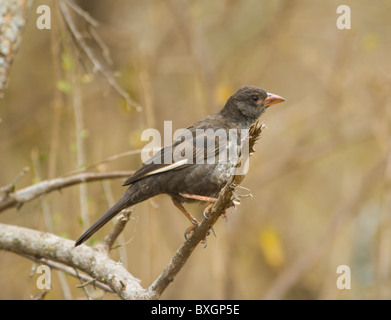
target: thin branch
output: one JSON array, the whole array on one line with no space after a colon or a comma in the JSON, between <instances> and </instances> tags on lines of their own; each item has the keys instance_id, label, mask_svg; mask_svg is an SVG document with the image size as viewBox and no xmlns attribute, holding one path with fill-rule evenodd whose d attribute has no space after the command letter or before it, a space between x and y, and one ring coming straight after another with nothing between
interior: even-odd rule
<instances>
[{"instance_id":1,"label":"thin branch","mask_svg":"<svg viewBox=\"0 0 391 320\"><path fill-rule=\"evenodd\" d=\"M100 161L94 163L85 167L75 170L65 175L66 176L72 175L76 173L85 172L85 171L93 169L101 165L130 155L134 155L139 154L144 150L145 152L149 152L150 150L149 148L145 148L145 150L143 149L139 149L128 151L118 154L116 154Z\"/></svg>"},{"instance_id":2,"label":"thin branch","mask_svg":"<svg viewBox=\"0 0 391 320\"><path fill-rule=\"evenodd\" d=\"M7 196L0 200L0 212L12 207L21 207L25 203L50 192L81 183L104 180L105 179L115 179L126 178L133 173L129 171L114 171L116 172L86 173L82 173L67 177L63 177L47 180L41 182L14 192L10 192Z\"/></svg>"},{"instance_id":3,"label":"thin branch","mask_svg":"<svg viewBox=\"0 0 391 320\"><path fill-rule=\"evenodd\" d=\"M38 263L46 265L52 268L70 275L74 277L78 278L85 282L83 285L85 285L85 283L90 283L99 288L107 292L114 293L112 289L106 285L89 276L80 273L74 268L65 265L61 263L55 262L51 260L43 258L33 256L29 255L25 255L21 254L22 256Z\"/></svg>"},{"instance_id":4,"label":"thin branch","mask_svg":"<svg viewBox=\"0 0 391 320\"><path fill-rule=\"evenodd\" d=\"M102 52L102 55L108 65L112 66L113 64L113 62L110 55L110 51L106 44L104 42L96 31L94 27L90 26L88 27L88 31L91 36L95 41L97 45L98 45Z\"/></svg>"},{"instance_id":5,"label":"thin branch","mask_svg":"<svg viewBox=\"0 0 391 320\"><path fill-rule=\"evenodd\" d=\"M44 300L45 297L49 291L47 290L43 290L41 291L37 294L33 296L30 296L30 299L33 300Z\"/></svg>"},{"instance_id":6,"label":"thin branch","mask_svg":"<svg viewBox=\"0 0 391 320\"><path fill-rule=\"evenodd\" d=\"M81 90L77 84L77 76L78 78L77 72L71 74L73 88L72 101L73 110L74 114L75 128L75 141L76 147L77 163L78 167L83 167L86 162L85 141L84 130L85 132L84 116L82 107L83 103ZM80 214L81 220L84 224L89 225L90 223L89 214L88 199L88 189L86 184L81 184L78 186L79 190L79 196Z\"/></svg>"},{"instance_id":7,"label":"thin branch","mask_svg":"<svg viewBox=\"0 0 391 320\"><path fill-rule=\"evenodd\" d=\"M126 225L129 220L130 216L133 211L132 209L125 209L123 210L122 210L120 215L114 226L112 231L107 235L101 243L97 245L102 247L104 251L108 253L111 249L114 243L117 239L118 237L124 229Z\"/></svg>"},{"instance_id":8,"label":"thin branch","mask_svg":"<svg viewBox=\"0 0 391 320\"><path fill-rule=\"evenodd\" d=\"M49 232L53 232L53 227L52 214L49 202L46 197L40 197L41 209L43 216L44 223L45 227L45 231ZM69 284L67 279L62 272L57 272L56 274L58 278L63 295L66 300L73 300ZM33 149L31 153L32 163L33 167L33 171L35 175L35 178L39 181L41 180L41 176L39 168L38 151L37 149Z\"/></svg>"},{"instance_id":9,"label":"thin branch","mask_svg":"<svg viewBox=\"0 0 391 320\"><path fill-rule=\"evenodd\" d=\"M119 255L122 263L125 268L129 267L128 266L128 254L126 249L125 246L126 245L123 234L118 234L116 241L117 241L117 245L118 246L114 247L119 249ZM104 180L102 183L103 190L105 195L108 206L111 207L115 204L116 201L113 195L112 191L110 187L110 181ZM116 224L115 219L113 219L111 224ZM126 210L133 211L133 207L128 209L124 209ZM110 250L112 250L113 249L112 244Z\"/></svg>"},{"instance_id":10,"label":"thin branch","mask_svg":"<svg viewBox=\"0 0 391 320\"><path fill-rule=\"evenodd\" d=\"M72 35L76 41L88 58L93 65L95 70L101 73L120 96L124 98L128 105L136 109L136 111L141 111L141 106L131 98L129 94L118 84L111 72L104 67L96 56L91 47L86 43L84 36L80 32L77 27L67 6L70 3L62 1L60 3L60 8L63 15L65 21Z\"/></svg>"},{"instance_id":11,"label":"thin branch","mask_svg":"<svg viewBox=\"0 0 391 320\"><path fill-rule=\"evenodd\" d=\"M82 17L85 18L83 19L94 27L98 27L99 25L98 21L91 17L89 13L79 7L74 1L70 0L64 0L74 11Z\"/></svg>"},{"instance_id":12,"label":"thin branch","mask_svg":"<svg viewBox=\"0 0 391 320\"><path fill-rule=\"evenodd\" d=\"M8 196L8 194L12 193L15 189L16 182L28 172L30 171L30 168L28 167L24 167L20 173L14 178L12 182L7 185L0 188L0 193L4 193L3 197L2 198L0 198L0 201L2 201L2 199Z\"/></svg>"}]
</instances>

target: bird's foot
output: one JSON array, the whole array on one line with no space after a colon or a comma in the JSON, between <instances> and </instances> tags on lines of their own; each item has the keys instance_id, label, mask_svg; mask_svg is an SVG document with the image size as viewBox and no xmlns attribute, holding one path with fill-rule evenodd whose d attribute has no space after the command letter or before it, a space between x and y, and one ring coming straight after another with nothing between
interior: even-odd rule
<instances>
[{"instance_id":1,"label":"bird's foot","mask_svg":"<svg viewBox=\"0 0 391 320\"><path fill-rule=\"evenodd\" d=\"M188 240L188 236L193 232L194 232L194 231L197 226L197 224L196 226L195 224L191 226L185 230L184 236L186 240Z\"/></svg>"},{"instance_id":2,"label":"bird's foot","mask_svg":"<svg viewBox=\"0 0 391 320\"><path fill-rule=\"evenodd\" d=\"M203 212L203 217L208 220L209 220L208 215L209 213L211 208L213 207L214 203L211 203L211 204L207 206ZM222 218L225 219L226 223L228 220L228 218L226 210L224 210L224 211L221 215ZM214 229L213 231L213 227L212 226L212 230L215 235Z\"/></svg>"},{"instance_id":3,"label":"bird's foot","mask_svg":"<svg viewBox=\"0 0 391 320\"><path fill-rule=\"evenodd\" d=\"M199 225L199 223L195 224L194 222L194 224L185 230L184 236L187 241L189 236ZM208 231L204 238L201 241L201 242L204 246L204 249L207 245L207 238L210 234L210 231ZM210 229L213 233L216 238L216 234L214 229L212 225Z\"/></svg>"},{"instance_id":4,"label":"bird's foot","mask_svg":"<svg viewBox=\"0 0 391 320\"><path fill-rule=\"evenodd\" d=\"M184 236L187 241L189 236L196 228L197 228L199 224L194 224L185 230ZM205 237L201 240L201 242L204 246L204 249L207 245L207 237L210 233L209 230Z\"/></svg>"}]
</instances>

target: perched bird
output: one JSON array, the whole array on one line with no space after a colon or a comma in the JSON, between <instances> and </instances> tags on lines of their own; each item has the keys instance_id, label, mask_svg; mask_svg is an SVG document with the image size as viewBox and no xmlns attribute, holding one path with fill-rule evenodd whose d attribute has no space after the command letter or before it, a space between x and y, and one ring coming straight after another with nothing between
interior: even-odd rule
<instances>
[{"instance_id":1,"label":"perched bird","mask_svg":"<svg viewBox=\"0 0 391 320\"><path fill-rule=\"evenodd\" d=\"M75 242L75 246L80 245L89 238L122 210L160 194L168 194L177 208L192 222L193 226L188 229L185 234L191 231L198 225L198 221L183 207L182 203L194 201L204 201L214 204L220 192L235 171L241 141L243 141L242 132L249 129L252 124L256 122L264 111L272 105L286 100L282 97L269 93L262 89L252 86L245 86L240 89L229 98L221 111L217 114L208 116L186 129L187 137L178 137L170 146L166 146L156 153L128 178L123 185L129 187L123 196L104 214ZM233 138L227 133L238 132ZM227 155L235 155L233 158Z\"/></svg>"}]
</instances>

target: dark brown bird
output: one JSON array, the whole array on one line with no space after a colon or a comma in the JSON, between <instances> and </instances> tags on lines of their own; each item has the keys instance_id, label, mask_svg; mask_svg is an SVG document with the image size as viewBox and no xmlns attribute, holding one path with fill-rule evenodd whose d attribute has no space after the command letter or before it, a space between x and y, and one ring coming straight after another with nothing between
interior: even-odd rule
<instances>
[{"instance_id":1,"label":"dark brown bird","mask_svg":"<svg viewBox=\"0 0 391 320\"><path fill-rule=\"evenodd\" d=\"M88 239L97 231L122 210L160 194L166 194L170 195L175 206L179 208L193 224L186 233L194 229L199 222L183 207L182 203L192 201L204 201L212 203L216 200L221 190L235 171L238 156L241 149L242 133L249 129L252 124L256 122L264 111L272 105L286 100L282 97L269 93L262 89L252 86L245 86L240 89L229 98L222 110L218 113L207 117L195 123L186 130L187 136L182 136L175 140L171 146L164 147L156 153L122 184L129 187L123 196L86 231L74 244L78 246ZM230 136L232 132L238 134ZM167 159L174 160L167 163Z\"/></svg>"}]
</instances>

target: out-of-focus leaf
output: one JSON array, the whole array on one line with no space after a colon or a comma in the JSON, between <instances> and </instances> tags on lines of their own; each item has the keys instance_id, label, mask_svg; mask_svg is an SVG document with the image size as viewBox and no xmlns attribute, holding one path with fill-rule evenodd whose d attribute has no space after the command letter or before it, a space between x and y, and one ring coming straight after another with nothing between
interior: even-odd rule
<instances>
[{"instance_id":1,"label":"out-of-focus leaf","mask_svg":"<svg viewBox=\"0 0 391 320\"><path fill-rule=\"evenodd\" d=\"M276 229L272 227L270 227L261 230L259 234L259 242L260 248L264 256L266 261L271 267L276 268L281 267L284 263L284 254L281 242L280 236Z\"/></svg>"},{"instance_id":2,"label":"out-of-focus leaf","mask_svg":"<svg viewBox=\"0 0 391 320\"><path fill-rule=\"evenodd\" d=\"M70 71L74 69L75 65L74 61L71 56L68 52L63 52L61 56L62 64L62 68L67 71Z\"/></svg>"},{"instance_id":3,"label":"out-of-focus leaf","mask_svg":"<svg viewBox=\"0 0 391 320\"><path fill-rule=\"evenodd\" d=\"M141 137L142 131L138 129L135 129L130 132L128 137L129 141L129 144L134 148L142 148L145 144L142 140L141 142Z\"/></svg>"},{"instance_id":4,"label":"out-of-focus leaf","mask_svg":"<svg viewBox=\"0 0 391 320\"><path fill-rule=\"evenodd\" d=\"M379 37L378 35L374 33L368 32L363 36L361 44L364 49L368 51L372 51L376 49L378 47L379 43Z\"/></svg>"},{"instance_id":5,"label":"out-of-focus leaf","mask_svg":"<svg viewBox=\"0 0 391 320\"><path fill-rule=\"evenodd\" d=\"M67 94L70 94L72 91L72 87L70 83L64 80L59 80L57 83L57 88L61 91Z\"/></svg>"}]
</instances>

